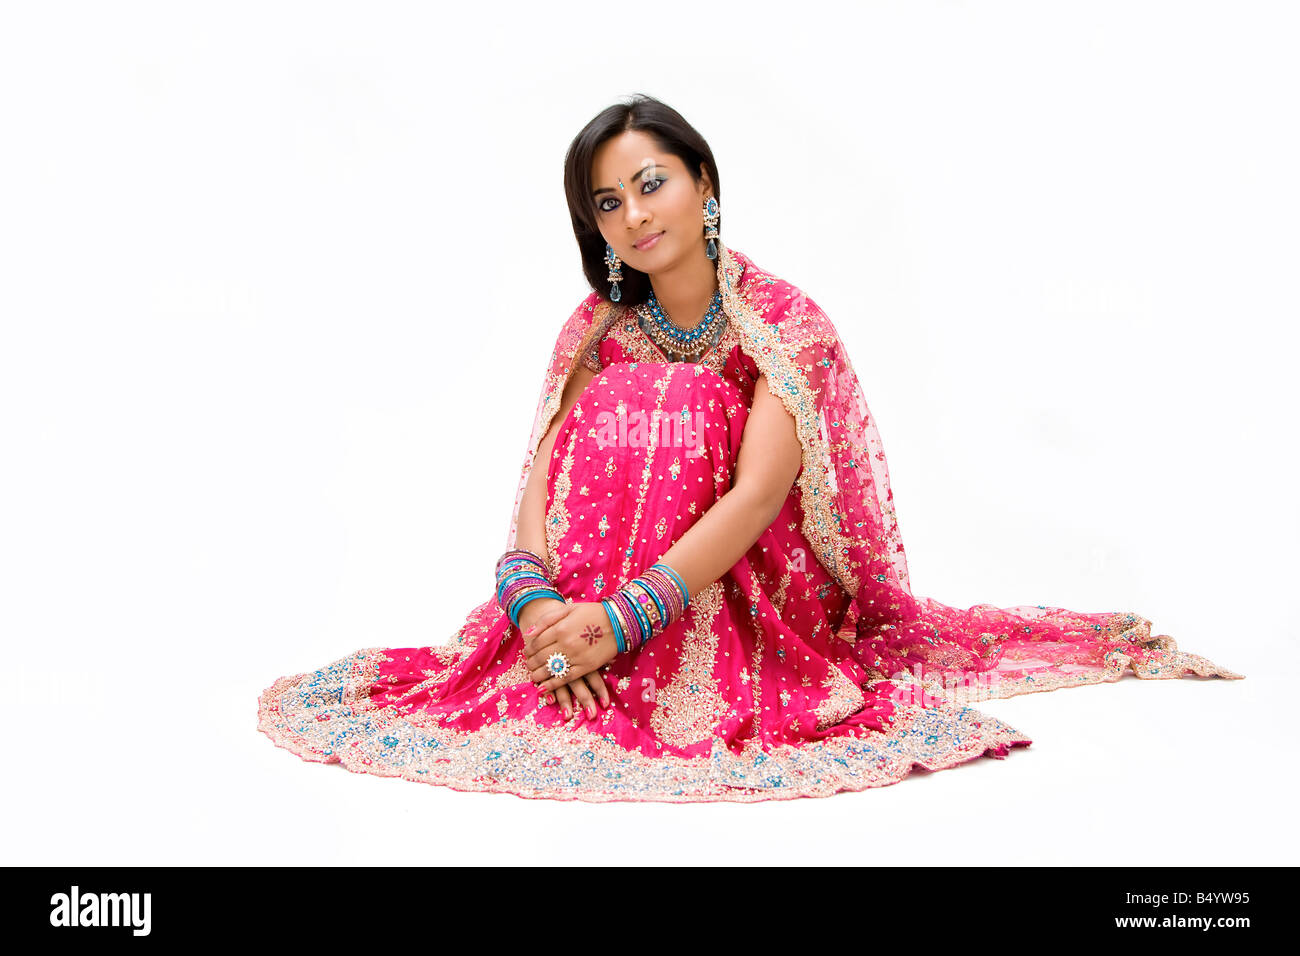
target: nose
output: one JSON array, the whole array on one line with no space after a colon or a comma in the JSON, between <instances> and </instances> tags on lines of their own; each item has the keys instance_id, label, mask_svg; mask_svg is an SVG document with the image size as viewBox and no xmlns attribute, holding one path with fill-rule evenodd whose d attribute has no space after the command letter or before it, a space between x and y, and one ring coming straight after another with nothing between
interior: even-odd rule
<instances>
[{"instance_id":1,"label":"nose","mask_svg":"<svg viewBox=\"0 0 1300 956\"><path fill-rule=\"evenodd\" d=\"M647 218L646 210L639 205L639 200L633 201L632 197L628 196L623 205L626 226L631 233L637 231Z\"/></svg>"}]
</instances>

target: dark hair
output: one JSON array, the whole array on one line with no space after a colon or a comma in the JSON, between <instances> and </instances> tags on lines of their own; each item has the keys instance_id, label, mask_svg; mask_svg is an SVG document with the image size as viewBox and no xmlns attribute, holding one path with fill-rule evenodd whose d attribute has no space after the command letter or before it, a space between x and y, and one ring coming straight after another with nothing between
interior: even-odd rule
<instances>
[{"instance_id":1,"label":"dark hair","mask_svg":"<svg viewBox=\"0 0 1300 956\"><path fill-rule=\"evenodd\" d=\"M592 195L591 169L595 151L606 141L625 131L634 130L650 134L661 150L679 158L698 185L701 180L701 164L711 180L713 196L720 202L720 182L713 154L707 142L676 110L652 97L637 93L626 103L613 105L603 110L584 126L571 143L565 158L564 185L575 236L578 244L584 274L593 288L606 300L610 294L609 266L605 263L606 242L598 229L596 201ZM621 266L620 305L635 305L647 300L651 289L648 276L624 262ZM721 218L719 214L718 229L721 234Z\"/></svg>"}]
</instances>

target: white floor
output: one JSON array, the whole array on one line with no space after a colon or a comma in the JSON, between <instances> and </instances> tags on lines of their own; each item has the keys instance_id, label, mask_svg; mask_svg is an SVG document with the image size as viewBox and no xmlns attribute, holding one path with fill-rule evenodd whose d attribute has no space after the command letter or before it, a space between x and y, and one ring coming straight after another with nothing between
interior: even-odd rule
<instances>
[{"instance_id":1,"label":"white floor","mask_svg":"<svg viewBox=\"0 0 1300 956\"><path fill-rule=\"evenodd\" d=\"M187 4L81 4L75 17L17 4L0 29L0 114L6 139L0 242L0 690L4 705L1 863L48 865L555 862L1294 864L1300 641L1295 377L1300 145L1294 122L1294 13L1281 4L812 4L773 18L754 5L718 0L718 37L689 4L668 3L649 26L639 8L568 4L445 13L418 3L362 18L313 6L226 5L216 19ZM636 89L669 101L710 140L724 174L723 239L818 302L842 336L883 439L915 592L956 606L1048 604L1084 611L1132 611L1246 680L1120 681L981 704L1033 738L1032 746L859 794L745 805L585 804L460 792L303 762L256 731L257 696L279 676L307 672L360 648L440 643L491 590L546 363L562 324L586 293L561 182L564 151L583 123Z\"/></svg>"},{"instance_id":2,"label":"white floor","mask_svg":"<svg viewBox=\"0 0 1300 956\"><path fill-rule=\"evenodd\" d=\"M1287 688L1261 655L1234 654L1247 680L1120 681L985 703L981 707L1030 735L1034 742L1001 761L986 757L940 773L917 771L897 785L825 798L753 804L670 805L566 803L478 793L350 773L338 766L304 763L255 730L256 696L271 677L275 653L229 657L204 669L193 652L135 666L125 654L96 681L74 663L4 688L12 717L6 762L14 774L6 791L6 863L52 865L537 862L546 858L548 833L571 834L577 846L563 852L615 862L849 863L885 859L898 866L966 863L1235 865L1295 863L1297 843L1293 814L1295 768Z\"/></svg>"}]
</instances>

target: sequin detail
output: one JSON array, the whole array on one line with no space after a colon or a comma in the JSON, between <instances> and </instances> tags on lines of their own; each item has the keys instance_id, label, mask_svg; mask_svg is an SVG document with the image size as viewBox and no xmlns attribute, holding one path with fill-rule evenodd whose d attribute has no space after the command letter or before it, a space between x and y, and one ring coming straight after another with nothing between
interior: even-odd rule
<instances>
[{"instance_id":1,"label":"sequin detail","mask_svg":"<svg viewBox=\"0 0 1300 956\"><path fill-rule=\"evenodd\" d=\"M470 732L443 727L416 711L405 715L369 703L368 682L392 650L364 649L312 673L281 678L259 698L259 727L274 743L308 761L340 764L350 771L441 785L460 791L507 792L523 797L582 801L747 802L823 796L895 784L918 766L935 772L985 755L1003 759L1013 747L1029 745L1032 741L1002 721L967 707L900 706L884 734L835 736L799 746L779 745L766 751L744 746L737 753L716 739L705 754L694 758L627 750L593 729L507 720Z\"/></svg>"}]
</instances>

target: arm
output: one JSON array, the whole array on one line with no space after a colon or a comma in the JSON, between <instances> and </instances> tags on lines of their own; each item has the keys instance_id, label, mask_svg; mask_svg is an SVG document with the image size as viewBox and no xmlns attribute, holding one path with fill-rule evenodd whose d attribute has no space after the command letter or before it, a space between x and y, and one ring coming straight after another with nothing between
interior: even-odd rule
<instances>
[{"instance_id":1,"label":"arm","mask_svg":"<svg viewBox=\"0 0 1300 956\"><path fill-rule=\"evenodd\" d=\"M561 404L546 434L539 444L520 505L516 539L516 547L529 550L548 560L545 524L545 513L548 470L553 447L560 428L577 399L596 375L588 369L579 365L572 374L565 388ZM544 610L558 606L553 599L542 598L528 602L519 612L521 630L526 630Z\"/></svg>"},{"instance_id":2,"label":"arm","mask_svg":"<svg viewBox=\"0 0 1300 956\"><path fill-rule=\"evenodd\" d=\"M775 520L802 465L802 450L794 420L777 397L770 393L764 376L756 384L754 399L745 427L732 488L707 510L660 559L680 575L692 598L728 571ZM520 619L534 604L542 607L537 617L541 630L524 644L531 676L545 694L553 689L567 716L569 704L565 685L576 688L576 696L591 716L596 712L590 694L580 681L591 682L603 705L608 706L610 697L597 670L616 655L615 638L607 631L608 616L598 602L584 602L562 607L553 601L537 600L525 606ZM557 647L564 647L577 678L551 678L545 671L545 652ZM584 630L601 636L595 645L581 636ZM561 635L542 642L548 635L559 633L551 628L562 629Z\"/></svg>"},{"instance_id":3,"label":"arm","mask_svg":"<svg viewBox=\"0 0 1300 956\"><path fill-rule=\"evenodd\" d=\"M726 573L776 519L802 465L802 450L793 417L768 389L765 375L756 384L752 407L746 423L732 488L712 505L660 559L679 574L692 597Z\"/></svg>"}]
</instances>

